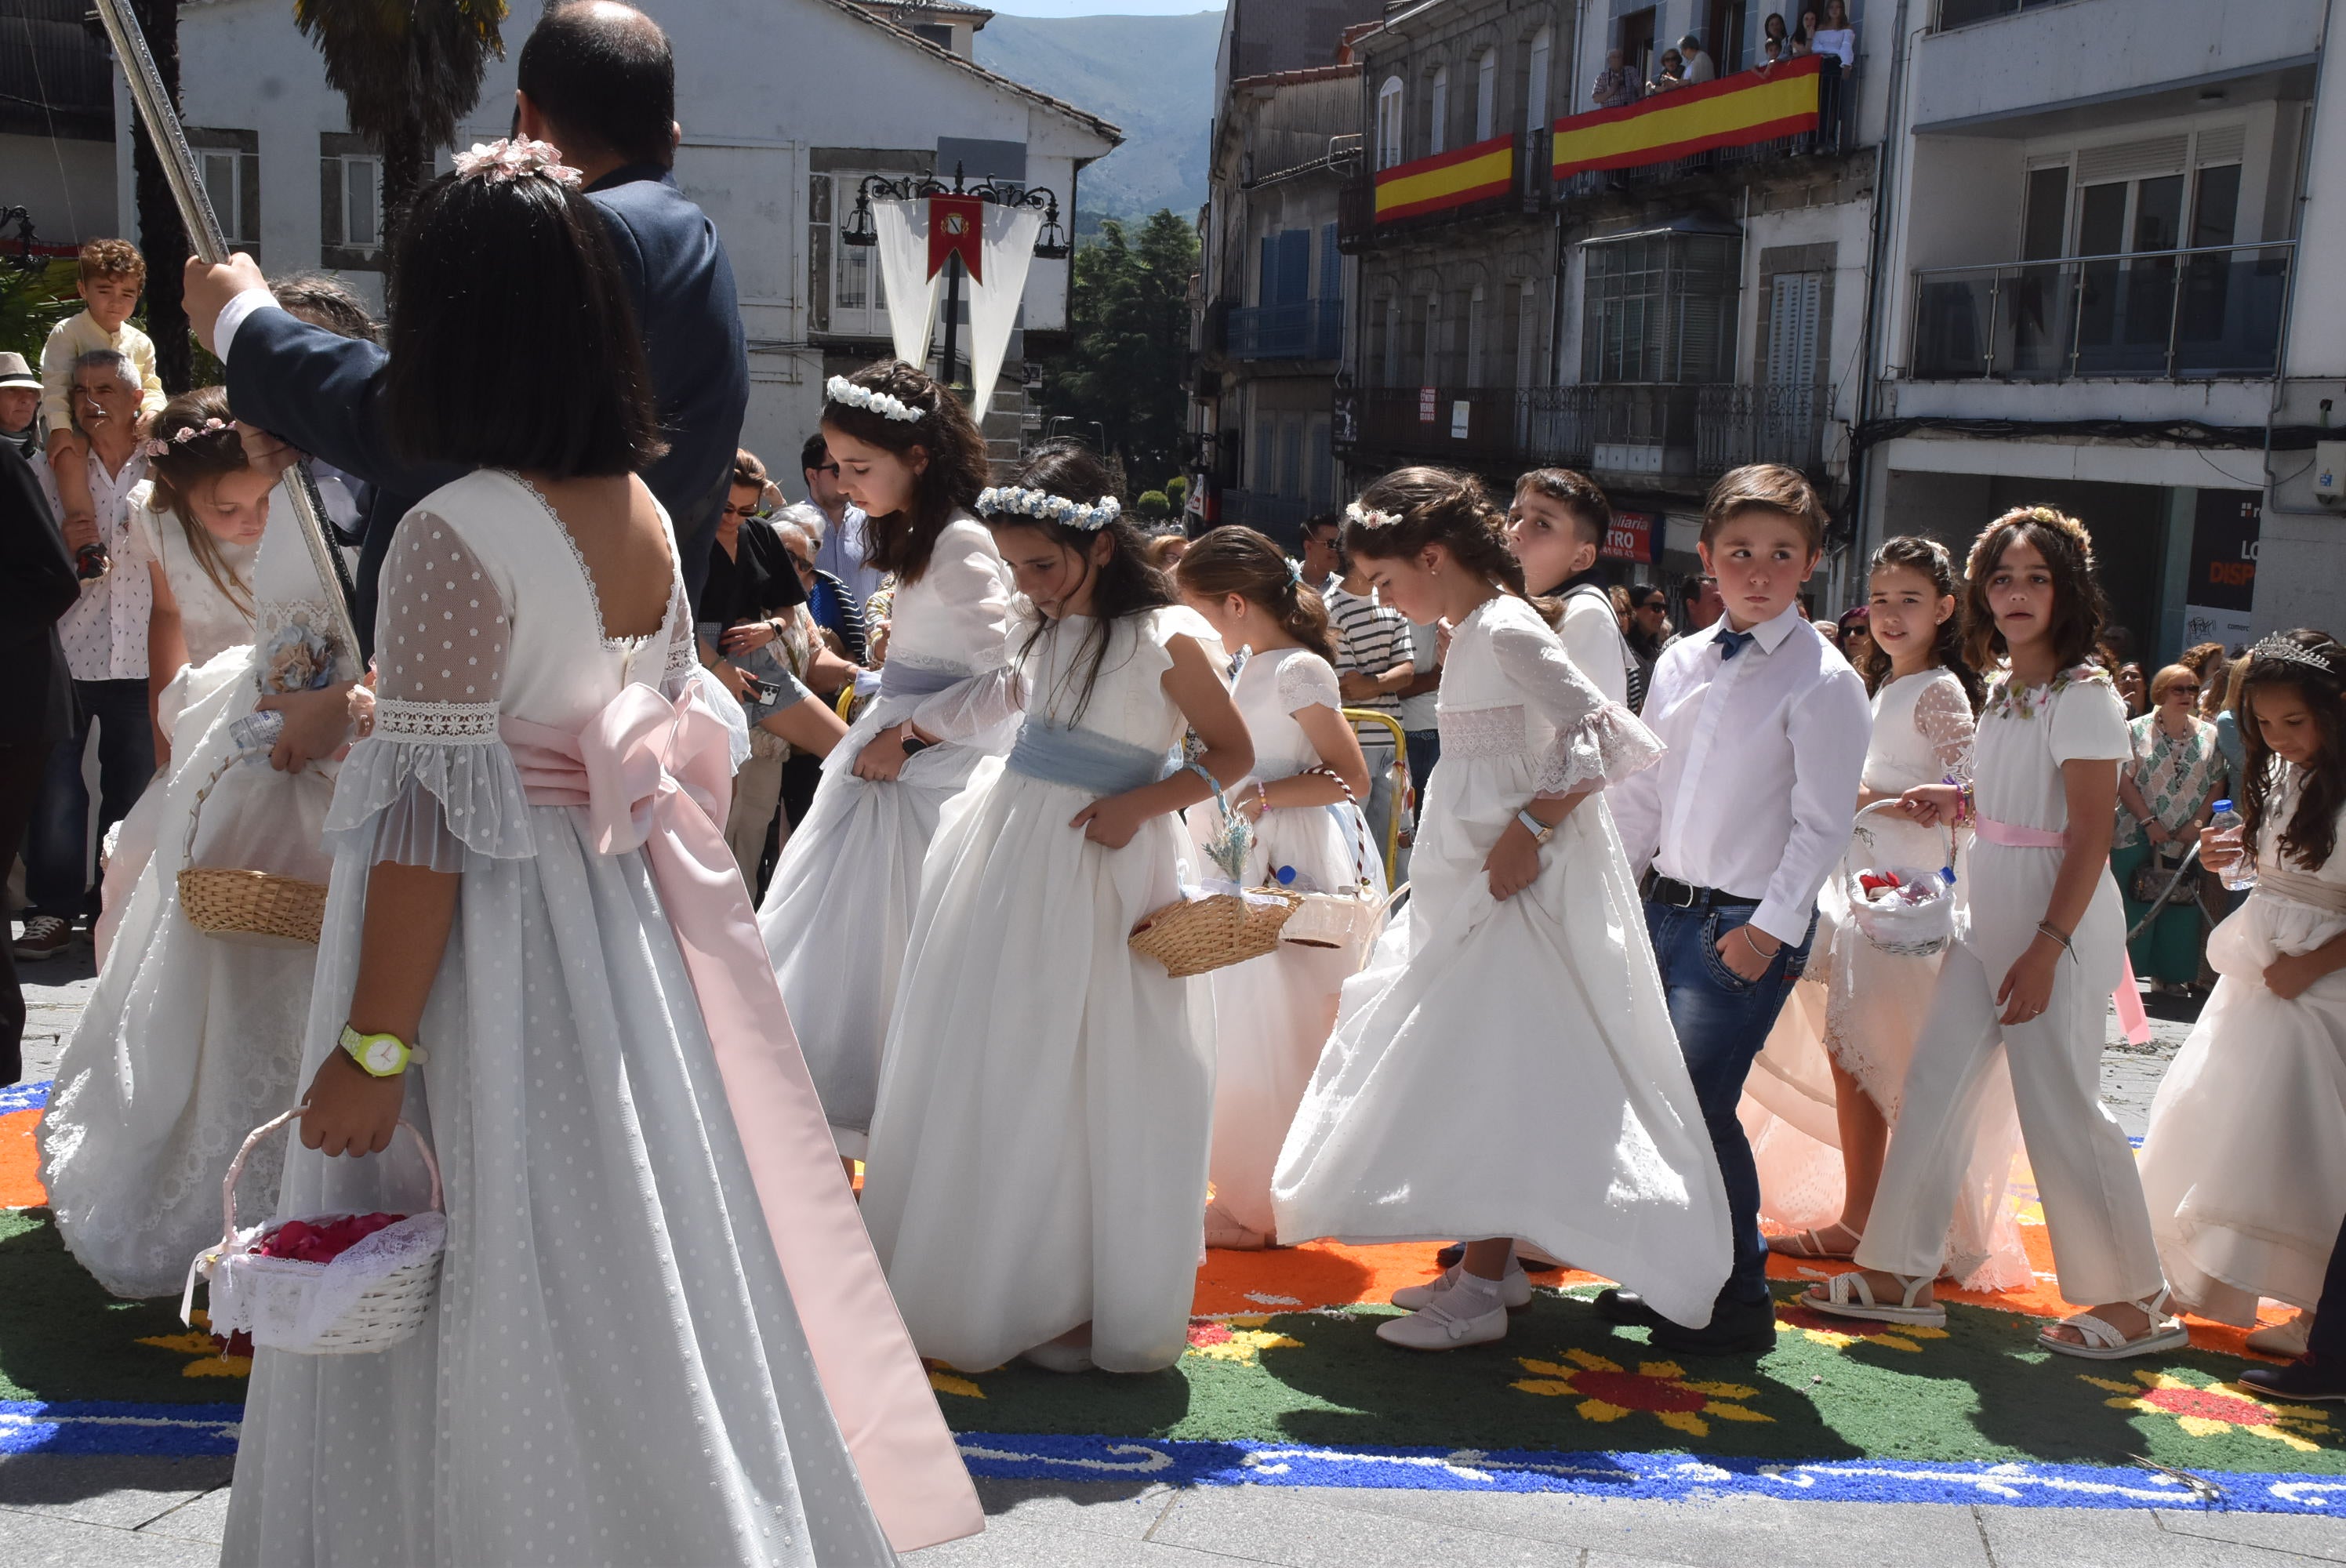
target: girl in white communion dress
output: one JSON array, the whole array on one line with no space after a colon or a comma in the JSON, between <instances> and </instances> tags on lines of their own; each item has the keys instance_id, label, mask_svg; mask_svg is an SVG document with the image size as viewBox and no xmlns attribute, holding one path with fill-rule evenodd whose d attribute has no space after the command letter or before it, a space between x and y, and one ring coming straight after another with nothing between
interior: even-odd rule
<instances>
[{"instance_id":1,"label":"girl in white communion dress","mask_svg":"<svg viewBox=\"0 0 2346 1568\"><path fill-rule=\"evenodd\" d=\"M1000 777L955 803L933 842L887 1046L861 1207L920 1352L964 1370L986 1370L1021 1354L1053 1370L1158 1371L1183 1355L1201 1247L1214 1075L1211 996L1204 977L1178 979L1127 944L1137 924L1182 894L1189 840L1177 814L1252 767L1252 745L1220 674L1225 657L1209 625L1177 604L1116 504L1098 461L1073 443L1050 443L1030 457L1016 484L979 497L1026 599L1012 667L954 713L915 718L921 738L944 739L1024 715ZM1188 768L1171 754L1190 731L1205 748Z\"/></svg>"}]
</instances>

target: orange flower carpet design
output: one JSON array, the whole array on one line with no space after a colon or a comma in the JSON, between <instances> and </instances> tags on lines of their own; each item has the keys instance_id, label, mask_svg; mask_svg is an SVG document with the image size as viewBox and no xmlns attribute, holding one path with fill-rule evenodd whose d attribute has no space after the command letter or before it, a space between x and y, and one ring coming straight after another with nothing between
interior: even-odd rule
<instances>
[{"instance_id":1,"label":"orange flower carpet design","mask_svg":"<svg viewBox=\"0 0 2346 1568\"><path fill-rule=\"evenodd\" d=\"M1538 1274L1535 1299L1501 1343L1446 1355L1411 1355L1374 1340L1390 1291L1430 1276L1432 1246L1352 1247L1321 1243L1260 1253L1211 1252L1199 1271L1187 1350L1174 1369L1147 1377L1058 1376L1018 1364L976 1372L934 1367L931 1384L975 1472L1009 1477L1546 1491L1664 1497L1754 1492L1789 1498L2346 1512L2346 1414L2257 1400L2229 1381L2243 1365L2239 1330L2194 1323L2190 1349L2138 1362L2083 1363L2053 1357L2034 1343L2042 1322L2070 1308L2051 1294L2041 1226L2024 1229L2041 1278L2037 1289L1990 1298L1954 1293L1944 1329L1853 1323L1798 1307L1801 1284L1839 1266L1773 1262L1779 1329L1770 1352L1718 1359L1672 1354L1596 1318L1588 1302L1601 1282L1583 1273ZM248 1362L178 1318L178 1301L113 1300L66 1253L44 1209L30 1145L40 1102L36 1086L0 1092L0 1452L225 1452L233 1448Z\"/></svg>"}]
</instances>

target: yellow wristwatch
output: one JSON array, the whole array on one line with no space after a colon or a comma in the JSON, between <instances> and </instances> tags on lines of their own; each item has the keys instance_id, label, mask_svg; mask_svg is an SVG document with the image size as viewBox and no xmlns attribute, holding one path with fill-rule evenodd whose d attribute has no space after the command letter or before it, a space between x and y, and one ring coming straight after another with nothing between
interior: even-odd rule
<instances>
[{"instance_id":1,"label":"yellow wristwatch","mask_svg":"<svg viewBox=\"0 0 2346 1568\"><path fill-rule=\"evenodd\" d=\"M340 1038L340 1045L364 1072L380 1079L402 1074L410 1064L423 1065L428 1061L428 1054L389 1033L362 1034L346 1023Z\"/></svg>"}]
</instances>

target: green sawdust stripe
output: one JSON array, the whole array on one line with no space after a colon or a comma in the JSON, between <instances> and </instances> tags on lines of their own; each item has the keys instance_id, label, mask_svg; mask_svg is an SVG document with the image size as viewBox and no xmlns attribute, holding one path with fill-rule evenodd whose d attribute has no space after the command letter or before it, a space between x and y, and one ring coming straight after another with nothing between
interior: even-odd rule
<instances>
[{"instance_id":1,"label":"green sawdust stripe","mask_svg":"<svg viewBox=\"0 0 2346 1568\"><path fill-rule=\"evenodd\" d=\"M1390 1308L1368 1308L1197 1321L1189 1351L1174 1369L1147 1377L1060 1376L1017 1365L973 1376L938 1373L933 1380L949 1422L963 1431L1371 1448L1698 1454L1767 1462L1896 1460L1939 1462L2127 1465L2134 1454L2184 1470L2346 1475L2346 1409L2258 1405L2225 1384L2241 1362L2205 1351L2101 1364L2051 1355L2034 1343L2041 1319L1955 1304L1945 1330L1871 1329L1810 1315L1790 1305L1797 1286L1780 1285L1778 1346L1766 1356L1681 1358L1650 1349L1644 1331L1611 1329L1576 1295L1543 1290L1502 1344L1437 1356L1395 1351L1372 1338ZM176 1301L116 1302L64 1253L44 1211L0 1212L0 1400L234 1403L244 1382L177 1320Z\"/></svg>"}]
</instances>

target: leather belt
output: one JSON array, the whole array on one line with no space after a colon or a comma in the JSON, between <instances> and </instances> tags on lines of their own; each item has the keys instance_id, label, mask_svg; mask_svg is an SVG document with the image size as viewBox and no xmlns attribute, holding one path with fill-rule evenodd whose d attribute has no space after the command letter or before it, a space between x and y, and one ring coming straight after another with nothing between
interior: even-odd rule
<instances>
[{"instance_id":1,"label":"leather belt","mask_svg":"<svg viewBox=\"0 0 2346 1568\"><path fill-rule=\"evenodd\" d=\"M1762 901L1708 888L1694 886L1649 870L1640 885L1641 895L1646 901L1672 908L1688 909L1724 907L1743 908L1757 907Z\"/></svg>"}]
</instances>

